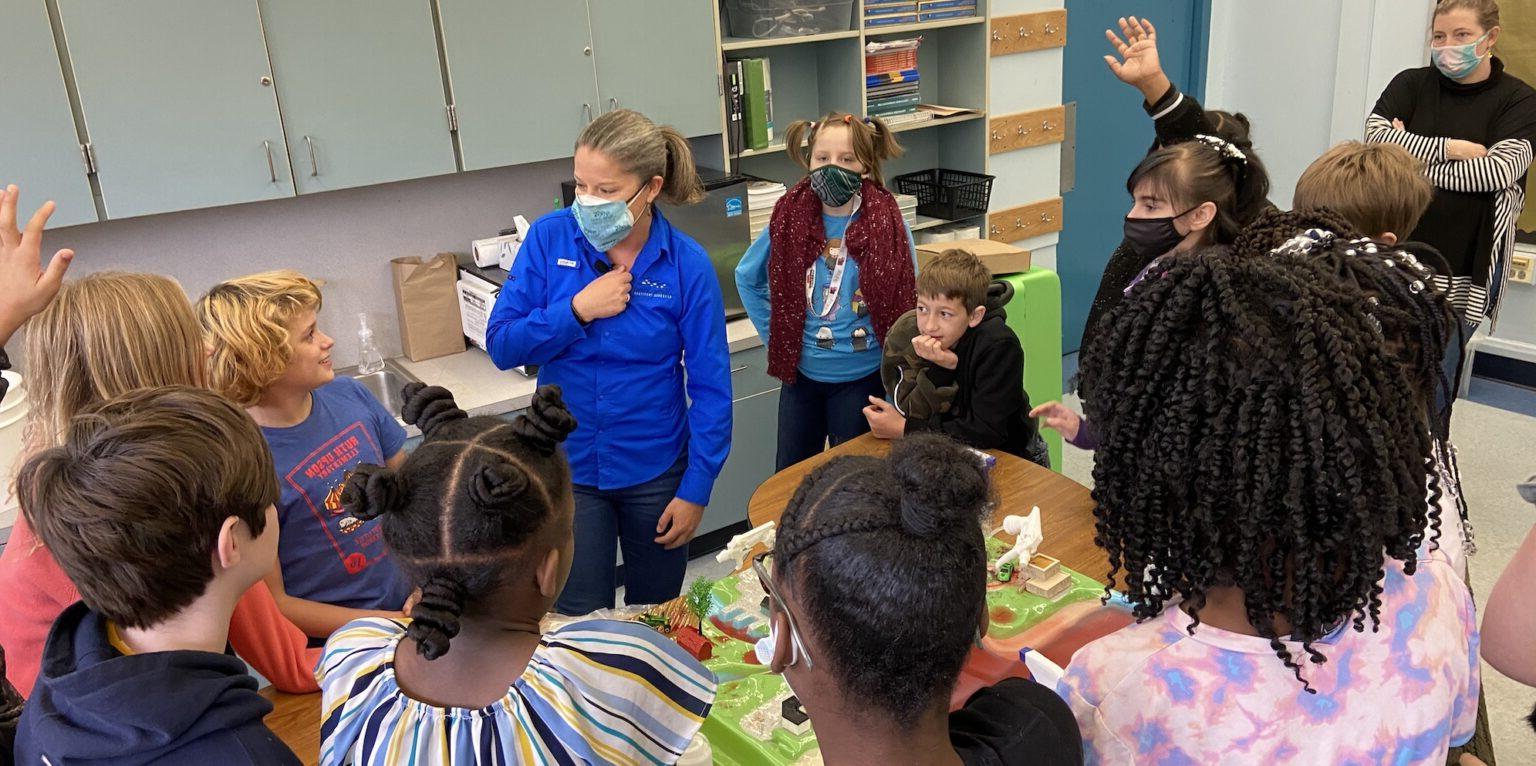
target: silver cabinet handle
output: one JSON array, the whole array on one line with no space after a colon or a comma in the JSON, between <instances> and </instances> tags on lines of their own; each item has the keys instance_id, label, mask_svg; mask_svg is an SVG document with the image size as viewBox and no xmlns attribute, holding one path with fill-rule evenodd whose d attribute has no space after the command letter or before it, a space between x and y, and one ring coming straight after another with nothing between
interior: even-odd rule
<instances>
[{"instance_id":1,"label":"silver cabinet handle","mask_svg":"<svg viewBox=\"0 0 1536 766\"><path fill-rule=\"evenodd\" d=\"M748 369L748 365L744 365L732 368L729 372L733 374L744 371Z\"/></svg>"},{"instance_id":2,"label":"silver cabinet handle","mask_svg":"<svg viewBox=\"0 0 1536 766\"><path fill-rule=\"evenodd\" d=\"M318 177L318 165L314 145L311 136L305 134L304 139L306 143L309 155L312 165L312 172L311 177Z\"/></svg>"},{"instance_id":3,"label":"silver cabinet handle","mask_svg":"<svg viewBox=\"0 0 1536 766\"><path fill-rule=\"evenodd\" d=\"M270 179L272 183L277 183L277 179L274 162L271 149L271 142L268 140L264 140L263 143L269 168Z\"/></svg>"},{"instance_id":4,"label":"silver cabinet handle","mask_svg":"<svg viewBox=\"0 0 1536 766\"><path fill-rule=\"evenodd\" d=\"M609 100L609 112L619 108L620 106L619 102L617 98L611 97Z\"/></svg>"},{"instance_id":5,"label":"silver cabinet handle","mask_svg":"<svg viewBox=\"0 0 1536 766\"><path fill-rule=\"evenodd\" d=\"M586 123L589 124L594 120L592 106L587 103L583 103L582 106L585 117Z\"/></svg>"}]
</instances>

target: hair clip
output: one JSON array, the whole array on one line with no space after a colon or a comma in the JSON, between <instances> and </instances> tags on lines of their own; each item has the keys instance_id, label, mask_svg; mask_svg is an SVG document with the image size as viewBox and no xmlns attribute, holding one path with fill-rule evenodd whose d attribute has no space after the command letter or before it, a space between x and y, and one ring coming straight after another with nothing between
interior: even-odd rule
<instances>
[{"instance_id":1,"label":"hair clip","mask_svg":"<svg viewBox=\"0 0 1536 766\"><path fill-rule=\"evenodd\" d=\"M1244 152L1230 142L1220 137L1206 134L1200 134L1195 136L1197 140L1218 151L1225 159L1234 160L1246 166L1248 158Z\"/></svg>"},{"instance_id":2,"label":"hair clip","mask_svg":"<svg viewBox=\"0 0 1536 766\"><path fill-rule=\"evenodd\" d=\"M853 118L852 114L844 114L843 121L845 125L850 125Z\"/></svg>"}]
</instances>

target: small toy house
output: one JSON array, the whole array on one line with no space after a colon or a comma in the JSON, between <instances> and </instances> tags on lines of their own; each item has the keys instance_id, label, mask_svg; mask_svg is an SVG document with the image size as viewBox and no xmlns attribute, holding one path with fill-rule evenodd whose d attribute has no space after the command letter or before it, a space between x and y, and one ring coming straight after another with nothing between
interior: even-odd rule
<instances>
[{"instance_id":1,"label":"small toy house","mask_svg":"<svg viewBox=\"0 0 1536 766\"><path fill-rule=\"evenodd\" d=\"M810 718L796 696L791 696L783 701L781 709L781 716L780 726L791 733L797 735L802 735L810 731Z\"/></svg>"}]
</instances>

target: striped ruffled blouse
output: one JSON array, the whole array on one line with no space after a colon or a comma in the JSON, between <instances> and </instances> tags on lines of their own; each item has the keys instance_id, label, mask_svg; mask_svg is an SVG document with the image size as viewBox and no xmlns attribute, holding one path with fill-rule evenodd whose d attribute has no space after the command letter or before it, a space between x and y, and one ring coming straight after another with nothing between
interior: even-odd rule
<instances>
[{"instance_id":1,"label":"striped ruffled blouse","mask_svg":"<svg viewBox=\"0 0 1536 766\"><path fill-rule=\"evenodd\" d=\"M366 617L348 624L330 638L317 675L323 694L320 764L444 766L451 764L674 764L699 729L715 698L716 680L712 673L672 642L643 624L606 620L585 620L545 634L523 673L501 700L483 709L443 708L409 698L397 685L394 668L395 653L409 620Z\"/></svg>"}]
</instances>

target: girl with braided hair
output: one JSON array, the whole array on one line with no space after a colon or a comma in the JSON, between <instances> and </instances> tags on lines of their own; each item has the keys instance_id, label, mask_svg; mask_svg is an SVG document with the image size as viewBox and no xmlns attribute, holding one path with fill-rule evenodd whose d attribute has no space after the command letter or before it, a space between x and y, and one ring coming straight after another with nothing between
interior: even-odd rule
<instances>
[{"instance_id":1,"label":"girl with braided hair","mask_svg":"<svg viewBox=\"0 0 1536 766\"><path fill-rule=\"evenodd\" d=\"M965 659L989 623L986 605L986 550L981 524L989 494L985 468L966 449L938 434L916 434L894 443L888 460L867 456L840 456L815 469L802 482L781 517L771 563L760 557L753 565L769 597L771 636L759 645L758 658L784 677L811 719L826 764L856 763L1081 765L1082 753L1077 727L1063 701L1032 680L1010 679L979 691L951 714L950 699Z\"/></svg>"},{"instance_id":2,"label":"girl with braided hair","mask_svg":"<svg viewBox=\"0 0 1536 766\"><path fill-rule=\"evenodd\" d=\"M555 386L540 387L528 412L511 423L490 417L467 418L445 389L413 383L406 387L402 417L421 428L425 439L397 471L366 465L349 477L341 502L358 518L381 518L385 543L422 596L407 619L373 617L353 621L330 638L318 674L324 697L320 763L372 766L410 762L418 765L541 763L674 763L684 752L714 702L715 676L672 642L640 623L587 619L544 634L539 625L564 586L572 566L574 506L570 467L559 447L577 426Z\"/></svg>"},{"instance_id":3,"label":"girl with braided hair","mask_svg":"<svg viewBox=\"0 0 1536 766\"><path fill-rule=\"evenodd\" d=\"M1466 557L1476 552L1449 431L1453 383L1441 361L1450 342L1456 339L1462 327L1446 295L1434 286L1433 277L1449 273L1445 260L1433 248L1409 249L1362 237L1349 220L1329 209L1264 213L1240 235L1235 246L1240 252L1261 253L1277 252L1313 258L1340 283L1364 292L1387 349L1404 374L1426 430L1433 438L1434 460L1429 469L1428 503L1439 510L1430 544L1443 548L1456 570L1466 576Z\"/></svg>"},{"instance_id":4,"label":"girl with braided hair","mask_svg":"<svg viewBox=\"0 0 1536 766\"><path fill-rule=\"evenodd\" d=\"M1466 742L1473 733L1480 680L1472 599L1443 551L1423 544L1439 512L1424 502L1425 473L1435 450L1418 394L1383 340L1384 306L1336 277L1330 265L1315 255L1214 250L1161 261L1107 318L1104 334L1084 359L1086 402L1103 438L1094 468L1097 537L1140 622L1079 649L1058 688L1076 712L1092 763L1217 762L1442 764L1449 746Z\"/></svg>"}]
</instances>

